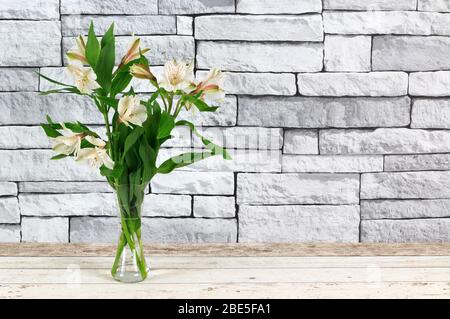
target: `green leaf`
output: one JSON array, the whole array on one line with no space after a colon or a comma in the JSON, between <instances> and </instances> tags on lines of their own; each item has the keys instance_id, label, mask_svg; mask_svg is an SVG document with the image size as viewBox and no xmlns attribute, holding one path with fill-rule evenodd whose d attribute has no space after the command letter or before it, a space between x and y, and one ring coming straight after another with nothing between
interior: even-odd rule
<instances>
[{"instance_id":1,"label":"green leaf","mask_svg":"<svg viewBox=\"0 0 450 319\"><path fill-rule=\"evenodd\" d=\"M58 123L53 122L52 118L48 115L46 117L48 124L42 123L41 126L48 137L53 138L57 137L62 135L58 130L62 129L62 126Z\"/></svg>"},{"instance_id":2,"label":"green leaf","mask_svg":"<svg viewBox=\"0 0 450 319\"><path fill-rule=\"evenodd\" d=\"M114 96L126 89L127 85L128 86L132 79L132 75L128 72L120 72L115 75L115 76L112 82L111 89L111 96Z\"/></svg>"},{"instance_id":3,"label":"green leaf","mask_svg":"<svg viewBox=\"0 0 450 319\"><path fill-rule=\"evenodd\" d=\"M81 142L81 148L92 148L96 146L92 144L85 139L82 139Z\"/></svg>"},{"instance_id":4,"label":"green leaf","mask_svg":"<svg viewBox=\"0 0 450 319\"><path fill-rule=\"evenodd\" d=\"M147 105L151 106L156 100L159 95L159 91L158 89L155 93L154 92L148 101L147 100Z\"/></svg>"},{"instance_id":5,"label":"green leaf","mask_svg":"<svg viewBox=\"0 0 450 319\"><path fill-rule=\"evenodd\" d=\"M143 126L147 140L152 148L157 152L160 145L157 136L158 136L158 132L161 114L161 110L157 102L155 101L149 105L146 105L148 115L147 119L143 124Z\"/></svg>"},{"instance_id":6,"label":"green leaf","mask_svg":"<svg viewBox=\"0 0 450 319\"><path fill-rule=\"evenodd\" d=\"M157 172L163 174L167 174L171 172L175 169L190 165L198 161L205 159L214 155L212 152L189 152L185 153L172 157L165 161L158 167Z\"/></svg>"},{"instance_id":7,"label":"green leaf","mask_svg":"<svg viewBox=\"0 0 450 319\"><path fill-rule=\"evenodd\" d=\"M98 110L103 114L106 113L106 106L99 101L98 96L94 96L93 99L96 105Z\"/></svg>"},{"instance_id":8,"label":"green leaf","mask_svg":"<svg viewBox=\"0 0 450 319\"><path fill-rule=\"evenodd\" d=\"M210 106L202 100L194 96L189 95L185 95L185 97L187 100L188 101L195 105L200 112L213 112L217 110L219 108L216 106Z\"/></svg>"},{"instance_id":9,"label":"green leaf","mask_svg":"<svg viewBox=\"0 0 450 319\"><path fill-rule=\"evenodd\" d=\"M49 124L50 125L54 128L56 129L60 129L63 127L58 123L54 122L50 116L48 115L46 115L46 119Z\"/></svg>"},{"instance_id":10,"label":"green leaf","mask_svg":"<svg viewBox=\"0 0 450 319\"><path fill-rule=\"evenodd\" d=\"M125 159L126 167L127 165L129 171L132 172L139 168L141 165L140 158L136 149L137 148L131 148L125 155ZM130 179L130 183L135 183L131 181Z\"/></svg>"},{"instance_id":11,"label":"green leaf","mask_svg":"<svg viewBox=\"0 0 450 319\"><path fill-rule=\"evenodd\" d=\"M160 121L157 138L162 139L170 135L171 132L175 126L175 121L172 115L165 111L163 111L161 115Z\"/></svg>"},{"instance_id":12,"label":"green leaf","mask_svg":"<svg viewBox=\"0 0 450 319\"><path fill-rule=\"evenodd\" d=\"M137 94L135 92L133 86L130 86L130 89L122 95L127 96L133 96Z\"/></svg>"},{"instance_id":13,"label":"green leaf","mask_svg":"<svg viewBox=\"0 0 450 319\"><path fill-rule=\"evenodd\" d=\"M103 37L101 41L101 49L98 60L96 65L95 70L97 77L97 81L104 90L108 92L110 91L112 78L112 71L114 67L115 59L115 40L113 31L114 29L114 23L110 27Z\"/></svg>"},{"instance_id":14,"label":"green leaf","mask_svg":"<svg viewBox=\"0 0 450 319\"><path fill-rule=\"evenodd\" d=\"M85 125L77 121L78 122L64 122L63 125L68 129L75 133L83 133L99 138L98 134L92 131ZM50 134L55 135L55 131L58 135L56 136L58 136L62 135L56 130L60 130L64 128L63 127L60 123L55 123L49 115L47 115L46 118L48 122L48 124L41 124L41 126L45 130L47 130ZM53 136L48 135L52 138Z\"/></svg>"},{"instance_id":15,"label":"green leaf","mask_svg":"<svg viewBox=\"0 0 450 319\"><path fill-rule=\"evenodd\" d=\"M39 72L36 72L39 76L52 83L55 84L63 86L70 88L76 88L75 86L63 83L52 79L44 75Z\"/></svg>"},{"instance_id":16,"label":"green leaf","mask_svg":"<svg viewBox=\"0 0 450 319\"><path fill-rule=\"evenodd\" d=\"M116 178L120 177L123 171L123 165L122 165L119 163L115 163L113 170L107 168L106 166L102 165L100 168L100 172L102 176Z\"/></svg>"},{"instance_id":17,"label":"green leaf","mask_svg":"<svg viewBox=\"0 0 450 319\"><path fill-rule=\"evenodd\" d=\"M112 23L107 30L101 40L101 47L102 49L109 44L114 42L114 23Z\"/></svg>"},{"instance_id":18,"label":"green leaf","mask_svg":"<svg viewBox=\"0 0 450 319\"><path fill-rule=\"evenodd\" d=\"M50 94L57 93L73 93L81 95L84 95L76 88L69 88L69 87L67 88L57 89L45 91L39 92L39 95L45 96Z\"/></svg>"},{"instance_id":19,"label":"green leaf","mask_svg":"<svg viewBox=\"0 0 450 319\"><path fill-rule=\"evenodd\" d=\"M136 193L134 188L135 188L142 184L141 177L141 168L139 167L134 171L129 173L130 185L130 189L131 193L130 196L135 194Z\"/></svg>"},{"instance_id":20,"label":"green leaf","mask_svg":"<svg viewBox=\"0 0 450 319\"><path fill-rule=\"evenodd\" d=\"M156 163L156 158L157 156L155 152L148 143L145 137L143 137L140 144L139 149L139 154L141 158L143 164L142 179L144 183L149 182L156 172L155 161Z\"/></svg>"},{"instance_id":21,"label":"green leaf","mask_svg":"<svg viewBox=\"0 0 450 319\"><path fill-rule=\"evenodd\" d=\"M191 122L185 120L181 120L176 123L176 126L188 126L195 135L200 138L200 139L207 149L208 148L213 154L214 155L222 155L223 158L229 160L231 159L231 157L225 149L215 144L211 141L202 136Z\"/></svg>"},{"instance_id":22,"label":"green leaf","mask_svg":"<svg viewBox=\"0 0 450 319\"><path fill-rule=\"evenodd\" d=\"M54 124L53 120L52 119L49 115L46 115L46 120L47 118L48 123L53 124Z\"/></svg>"},{"instance_id":23,"label":"green leaf","mask_svg":"<svg viewBox=\"0 0 450 319\"><path fill-rule=\"evenodd\" d=\"M52 157L51 156L51 160L57 160L62 159L68 157L68 155L63 154L60 154L56 155Z\"/></svg>"},{"instance_id":24,"label":"green leaf","mask_svg":"<svg viewBox=\"0 0 450 319\"><path fill-rule=\"evenodd\" d=\"M94 26L92 20L89 28L88 37L88 38L86 46L86 58L90 66L94 69L95 69L99 57L100 51L100 45L94 31Z\"/></svg>"},{"instance_id":25,"label":"green leaf","mask_svg":"<svg viewBox=\"0 0 450 319\"><path fill-rule=\"evenodd\" d=\"M68 129L75 133L84 133L88 135L93 136L97 138L99 137L98 134L92 131L86 126L79 122L72 123L70 122L65 122L64 124L66 127Z\"/></svg>"},{"instance_id":26,"label":"green leaf","mask_svg":"<svg viewBox=\"0 0 450 319\"><path fill-rule=\"evenodd\" d=\"M143 129L141 127L137 127L133 129L133 130L127 137L125 140L124 149L122 156L122 161L127 154L130 150L135 144L143 133L144 133Z\"/></svg>"},{"instance_id":27,"label":"green leaf","mask_svg":"<svg viewBox=\"0 0 450 319\"><path fill-rule=\"evenodd\" d=\"M43 129L46 135L51 138L55 138L62 135L62 134L57 131L51 124L41 124L41 126Z\"/></svg>"},{"instance_id":28,"label":"green leaf","mask_svg":"<svg viewBox=\"0 0 450 319\"><path fill-rule=\"evenodd\" d=\"M146 66L149 66L149 63L147 58L143 55L141 51L140 52L140 57L138 61L139 64L142 64Z\"/></svg>"},{"instance_id":29,"label":"green leaf","mask_svg":"<svg viewBox=\"0 0 450 319\"><path fill-rule=\"evenodd\" d=\"M161 139L159 139L159 144L162 145L168 140L174 137L171 135L169 135Z\"/></svg>"},{"instance_id":30,"label":"green leaf","mask_svg":"<svg viewBox=\"0 0 450 319\"><path fill-rule=\"evenodd\" d=\"M118 147L120 146L121 149L123 150L123 149L125 142L126 139L130 133L132 129L132 128L127 126L124 124L117 121L116 131L118 135L116 139L116 140L118 143Z\"/></svg>"},{"instance_id":31,"label":"green leaf","mask_svg":"<svg viewBox=\"0 0 450 319\"><path fill-rule=\"evenodd\" d=\"M119 101L113 98L111 98L103 96L97 96L97 99L106 104L113 107L113 108L117 108L118 106Z\"/></svg>"}]
</instances>

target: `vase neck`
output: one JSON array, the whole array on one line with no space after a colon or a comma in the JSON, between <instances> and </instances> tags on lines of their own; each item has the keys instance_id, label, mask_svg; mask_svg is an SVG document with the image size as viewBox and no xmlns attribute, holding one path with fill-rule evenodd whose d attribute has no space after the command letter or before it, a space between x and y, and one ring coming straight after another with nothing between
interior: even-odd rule
<instances>
[{"instance_id":1,"label":"vase neck","mask_svg":"<svg viewBox=\"0 0 450 319\"><path fill-rule=\"evenodd\" d=\"M145 192L146 186L142 185L119 185L116 189L116 195L118 208L119 212L119 216L123 219L130 219L128 220L136 219L140 219L142 206L145 196Z\"/></svg>"}]
</instances>

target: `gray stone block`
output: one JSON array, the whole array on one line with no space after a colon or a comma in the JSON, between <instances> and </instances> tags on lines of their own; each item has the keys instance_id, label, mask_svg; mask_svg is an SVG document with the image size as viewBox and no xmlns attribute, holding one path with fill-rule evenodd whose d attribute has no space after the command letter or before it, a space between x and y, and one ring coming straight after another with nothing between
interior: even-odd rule
<instances>
[{"instance_id":1,"label":"gray stone block","mask_svg":"<svg viewBox=\"0 0 450 319\"><path fill-rule=\"evenodd\" d=\"M355 174L299 174L289 173L291 174L238 174L237 181L237 204L265 205L286 204L352 204L359 203L359 176Z\"/></svg>"},{"instance_id":2,"label":"gray stone block","mask_svg":"<svg viewBox=\"0 0 450 319\"><path fill-rule=\"evenodd\" d=\"M401 220L366 220L361 222L361 242L386 242L390 243L409 242L426 242L430 243L441 242L450 242L450 219L423 219Z\"/></svg>"},{"instance_id":3,"label":"gray stone block","mask_svg":"<svg viewBox=\"0 0 450 319\"><path fill-rule=\"evenodd\" d=\"M286 242L290 243L307 242L358 242L359 238L359 206L329 206L325 205L321 206L240 206L239 213L239 242Z\"/></svg>"}]
</instances>

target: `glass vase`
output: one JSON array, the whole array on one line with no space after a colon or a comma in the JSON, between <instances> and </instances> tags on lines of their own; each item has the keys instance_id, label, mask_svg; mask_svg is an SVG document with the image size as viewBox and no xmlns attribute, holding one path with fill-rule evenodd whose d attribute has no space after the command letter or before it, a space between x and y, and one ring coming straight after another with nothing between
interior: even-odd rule
<instances>
[{"instance_id":1,"label":"glass vase","mask_svg":"<svg viewBox=\"0 0 450 319\"><path fill-rule=\"evenodd\" d=\"M118 207L120 216L121 227L121 231L117 248L116 256L111 271L113 278L121 282L125 282L129 283L138 282L145 280L148 274L148 270L145 259L142 242L141 231L141 209L144 198L146 185L120 185L115 187Z\"/></svg>"}]
</instances>

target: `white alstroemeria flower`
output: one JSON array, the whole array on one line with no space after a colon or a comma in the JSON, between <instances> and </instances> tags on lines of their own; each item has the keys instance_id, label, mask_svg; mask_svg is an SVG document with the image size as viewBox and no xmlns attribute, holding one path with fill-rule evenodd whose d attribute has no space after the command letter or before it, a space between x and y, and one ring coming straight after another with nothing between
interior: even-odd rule
<instances>
[{"instance_id":1,"label":"white alstroemeria flower","mask_svg":"<svg viewBox=\"0 0 450 319\"><path fill-rule=\"evenodd\" d=\"M96 81L97 77L95 73L91 67L84 67L80 62L76 61L75 62L67 66L69 73L74 77L75 81L75 86L79 89L81 93L87 94L91 94L93 90L99 88L100 86Z\"/></svg>"},{"instance_id":2,"label":"white alstroemeria flower","mask_svg":"<svg viewBox=\"0 0 450 319\"><path fill-rule=\"evenodd\" d=\"M86 140L90 143L96 147L92 148L83 148L79 150L77 156L76 161L83 163L87 163L90 166L94 168L98 168L104 165L109 169L114 169L114 163L107 153L106 149L104 148L106 144L103 140L90 136L86 136Z\"/></svg>"},{"instance_id":3,"label":"white alstroemeria flower","mask_svg":"<svg viewBox=\"0 0 450 319\"><path fill-rule=\"evenodd\" d=\"M79 61L84 64L87 64L86 53L86 43L83 37L81 35L76 38L76 44L71 50L67 52L67 57L71 60L75 60Z\"/></svg>"},{"instance_id":4,"label":"white alstroemeria flower","mask_svg":"<svg viewBox=\"0 0 450 319\"><path fill-rule=\"evenodd\" d=\"M149 51L149 49L148 48L140 49L140 38L135 38L130 44L126 53L121 60L119 67L120 69L120 66L125 65L134 60L139 58L141 54L143 54Z\"/></svg>"},{"instance_id":5,"label":"white alstroemeria flower","mask_svg":"<svg viewBox=\"0 0 450 319\"><path fill-rule=\"evenodd\" d=\"M74 154L76 156L79 151L81 146L82 134L75 134L71 131L67 129L63 123L60 124L63 128L62 135L54 138L55 144L52 149L59 154L68 155Z\"/></svg>"},{"instance_id":6,"label":"white alstroemeria flower","mask_svg":"<svg viewBox=\"0 0 450 319\"><path fill-rule=\"evenodd\" d=\"M194 66L192 62L188 63L181 61L173 60L168 62L164 66L164 71L157 77L159 86L170 92L174 92L178 90L181 90L188 93L195 88L195 84L193 82L194 77L193 70Z\"/></svg>"},{"instance_id":7,"label":"white alstroemeria flower","mask_svg":"<svg viewBox=\"0 0 450 319\"><path fill-rule=\"evenodd\" d=\"M140 99L138 96L134 96L128 95L130 96L123 96L119 101L118 106L118 110L119 120L125 124L125 125L130 126L130 123L134 124L138 126L142 126L143 122L147 119L147 112L146 107L140 104Z\"/></svg>"},{"instance_id":8,"label":"white alstroemeria flower","mask_svg":"<svg viewBox=\"0 0 450 319\"><path fill-rule=\"evenodd\" d=\"M104 148L106 146L106 142L99 138L98 138L91 136L86 136L86 140L93 145L100 148Z\"/></svg>"},{"instance_id":9,"label":"white alstroemeria flower","mask_svg":"<svg viewBox=\"0 0 450 319\"><path fill-rule=\"evenodd\" d=\"M219 69L215 68L209 72L204 80L198 83L195 89L192 93L196 94L202 92L201 98L207 102L222 102L225 97L225 92L222 87L223 87L223 74Z\"/></svg>"}]
</instances>

